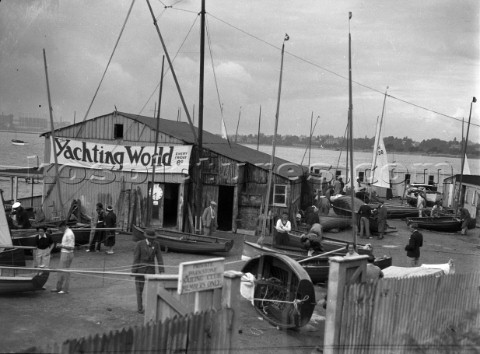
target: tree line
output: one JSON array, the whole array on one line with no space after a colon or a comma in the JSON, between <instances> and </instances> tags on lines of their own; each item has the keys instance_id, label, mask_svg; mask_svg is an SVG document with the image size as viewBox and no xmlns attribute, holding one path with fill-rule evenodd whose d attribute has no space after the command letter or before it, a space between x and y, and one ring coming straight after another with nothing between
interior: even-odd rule
<instances>
[{"instance_id":1,"label":"tree line","mask_svg":"<svg viewBox=\"0 0 480 354\"><path fill-rule=\"evenodd\" d=\"M445 155L453 155L460 156L462 151L465 140L459 141L455 138L449 141L442 140L437 138L425 139L420 142L415 141L408 137L399 138L397 137L389 136L384 138L384 142L387 152L432 154ZM335 137L331 135L312 136L311 143L312 148L339 149L343 150L347 148L347 140L342 137ZM271 145L273 136L260 133L258 138L256 134L242 135L238 135L235 137L230 137L230 140L242 144L252 144ZM308 147L311 139L307 136L285 135L277 135L277 144L284 146L299 146ZM374 136L370 138L365 136L364 138L354 138L353 145L355 150L372 150L375 142ZM467 147L467 156L474 158L480 158L480 144L469 140Z\"/></svg>"}]
</instances>

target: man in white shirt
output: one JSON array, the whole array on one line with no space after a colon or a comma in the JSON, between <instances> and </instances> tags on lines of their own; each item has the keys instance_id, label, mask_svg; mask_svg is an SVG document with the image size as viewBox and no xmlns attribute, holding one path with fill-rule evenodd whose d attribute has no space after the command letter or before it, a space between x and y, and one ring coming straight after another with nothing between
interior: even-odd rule
<instances>
[{"instance_id":1,"label":"man in white shirt","mask_svg":"<svg viewBox=\"0 0 480 354\"><path fill-rule=\"evenodd\" d=\"M62 243L57 247L61 248L59 266L58 264L58 269L66 269L70 268L74 255L75 237L73 231L67 226L65 222L62 222L59 226L60 230L63 231ZM59 294L67 294L69 290L70 274L69 272L59 272L58 275L56 289L50 290Z\"/></svg>"},{"instance_id":2,"label":"man in white shirt","mask_svg":"<svg viewBox=\"0 0 480 354\"><path fill-rule=\"evenodd\" d=\"M277 245L288 245L289 241L289 236L288 234L291 230L291 224L289 220L288 219L288 215L287 213L283 213L281 218L277 220L276 227L275 225L276 232L274 236L274 244Z\"/></svg>"}]
</instances>

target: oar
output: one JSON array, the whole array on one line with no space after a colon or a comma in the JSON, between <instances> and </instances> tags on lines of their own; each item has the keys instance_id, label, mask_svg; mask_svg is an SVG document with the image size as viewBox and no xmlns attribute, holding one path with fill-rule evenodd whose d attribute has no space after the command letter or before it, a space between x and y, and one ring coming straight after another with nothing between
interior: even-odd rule
<instances>
[{"instance_id":1,"label":"oar","mask_svg":"<svg viewBox=\"0 0 480 354\"><path fill-rule=\"evenodd\" d=\"M341 251L341 250L345 250L346 252L346 248L344 247L341 248L336 250L334 250L327 252L314 256L303 259L298 261L298 263L301 263L307 261L324 256L330 254Z\"/></svg>"}]
</instances>

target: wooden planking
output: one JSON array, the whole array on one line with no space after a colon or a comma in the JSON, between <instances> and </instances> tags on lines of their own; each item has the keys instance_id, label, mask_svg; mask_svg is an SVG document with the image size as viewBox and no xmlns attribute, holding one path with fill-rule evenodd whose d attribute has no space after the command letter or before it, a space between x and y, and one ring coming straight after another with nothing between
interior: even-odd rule
<instances>
[{"instance_id":1,"label":"wooden planking","mask_svg":"<svg viewBox=\"0 0 480 354\"><path fill-rule=\"evenodd\" d=\"M402 279L384 279L372 284L365 283L348 286L345 291L340 334L341 350L346 353L376 353L385 352L406 353L429 346L469 344L466 340L469 332L478 332L480 320L480 295L478 290L480 285L480 272L471 274L457 274L438 277L433 276ZM447 332L455 334L457 342L453 342ZM469 313L474 315L468 317Z\"/></svg>"}]
</instances>

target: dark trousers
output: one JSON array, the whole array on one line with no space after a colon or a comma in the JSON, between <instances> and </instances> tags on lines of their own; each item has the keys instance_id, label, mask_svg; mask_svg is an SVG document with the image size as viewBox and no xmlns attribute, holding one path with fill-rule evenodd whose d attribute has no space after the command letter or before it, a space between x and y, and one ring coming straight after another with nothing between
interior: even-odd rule
<instances>
[{"instance_id":1,"label":"dark trousers","mask_svg":"<svg viewBox=\"0 0 480 354\"><path fill-rule=\"evenodd\" d=\"M95 250L100 251L101 249L101 243L104 242L104 236L105 232L103 231L95 231L94 237L93 238L89 246L90 251L94 251Z\"/></svg>"},{"instance_id":2,"label":"dark trousers","mask_svg":"<svg viewBox=\"0 0 480 354\"><path fill-rule=\"evenodd\" d=\"M143 291L145 283L144 277L143 276L141 277L135 277L136 294L137 298L137 307L138 311L144 310L143 309L143 301L142 297L143 295Z\"/></svg>"}]
</instances>

